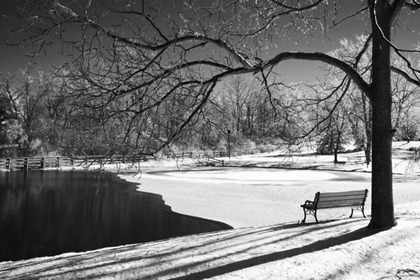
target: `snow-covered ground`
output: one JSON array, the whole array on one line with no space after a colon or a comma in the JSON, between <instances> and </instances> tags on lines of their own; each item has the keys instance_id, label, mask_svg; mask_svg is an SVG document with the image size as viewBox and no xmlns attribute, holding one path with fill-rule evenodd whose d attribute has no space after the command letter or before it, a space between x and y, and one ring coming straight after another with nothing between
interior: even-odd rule
<instances>
[{"instance_id":1,"label":"snow-covered ground","mask_svg":"<svg viewBox=\"0 0 420 280\"><path fill-rule=\"evenodd\" d=\"M398 226L382 231L367 229L368 219L342 219L313 224L282 223L261 227L250 227L177 238L143 244L136 244L97 250L84 253L71 253L53 257L39 258L22 261L0 264L0 279L210 279L373 279L420 279L420 252L418 248L420 241L420 204L416 203L409 206L410 213L399 214Z\"/></svg>"},{"instance_id":2,"label":"snow-covered ground","mask_svg":"<svg viewBox=\"0 0 420 280\"><path fill-rule=\"evenodd\" d=\"M252 168L236 167L215 168L145 169L141 175L119 175L124 179L138 184L139 191L159 193L174 211L221 221L234 226L232 230L195 235L142 244L138 244L109 248L83 253L70 253L52 257L39 258L21 261L0 263L0 279L72 279L79 278L102 279L313 279L420 279L420 178L417 164L406 160L408 153L406 143L395 143L395 164L398 169L394 178L394 194L396 215L398 223L396 227L379 231L367 228L370 219L360 218L360 214L356 213L356 218L348 219L349 209L326 210L319 213L320 224L313 224L310 217L305 225L298 222L304 217L300 205L307 199L312 199L316 191L335 191L370 188L370 174L357 154L342 154L339 159L347 162L343 165L333 165L331 156L313 157L295 157L298 159L287 159L292 166L298 164L301 169L280 170L257 167L278 165L286 159L272 154L226 159L226 165L248 165ZM368 201L366 215L370 214L370 205ZM334 170L345 170L354 172L338 172Z\"/></svg>"}]
</instances>

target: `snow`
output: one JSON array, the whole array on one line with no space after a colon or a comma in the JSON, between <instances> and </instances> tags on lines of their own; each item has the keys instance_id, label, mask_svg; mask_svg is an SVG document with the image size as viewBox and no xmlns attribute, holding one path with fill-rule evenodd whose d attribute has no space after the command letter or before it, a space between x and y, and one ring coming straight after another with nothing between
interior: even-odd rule
<instances>
[{"instance_id":1,"label":"snow","mask_svg":"<svg viewBox=\"0 0 420 280\"><path fill-rule=\"evenodd\" d=\"M109 248L78 254L66 254L54 257L34 259L0 264L0 278L5 279L74 279L79 278L102 279L276 279L411 279L420 278L420 253L418 249L420 242L420 222L418 217L411 219L398 219L398 226L382 231L367 228L368 219L343 219L307 225L289 223L260 227L251 227L183 237L162 241Z\"/></svg>"},{"instance_id":2,"label":"snow","mask_svg":"<svg viewBox=\"0 0 420 280\"><path fill-rule=\"evenodd\" d=\"M377 230L368 228L369 219L364 219L356 212L356 218L348 219L349 209L327 210L320 212L318 225L308 219L306 225L298 222L304 217L299 205L307 199L312 199L316 191L360 189L370 188L370 172L338 172L330 170L333 166L326 159L325 164L317 164L318 171L251 168L212 168L196 169L186 168L176 172L158 169L145 170L141 177L127 174L119 176L138 185L139 191L154 192L160 194L173 211L226 222L236 228L231 230L187 236L142 244L137 244L108 248L82 253L69 253L58 256L0 263L0 279L74 279L79 278L102 279L319 279L420 279L420 179L417 168L394 176L394 191L395 209L398 225L392 228ZM353 162L334 168L364 171L363 163ZM271 157L264 162L264 157L260 156L257 161L262 164L275 164ZM250 162L256 158L244 157L235 161ZM410 166L402 158L398 159L400 166ZM401 152L405 152L406 145L401 142ZM370 214L369 201L365 213Z\"/></svg>"}]
</instances>

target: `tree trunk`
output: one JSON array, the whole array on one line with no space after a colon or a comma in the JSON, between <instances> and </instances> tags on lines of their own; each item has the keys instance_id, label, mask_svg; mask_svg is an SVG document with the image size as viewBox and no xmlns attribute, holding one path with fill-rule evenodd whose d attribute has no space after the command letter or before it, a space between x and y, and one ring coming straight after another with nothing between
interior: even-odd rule
<instances>
[{"instance_id":1,"label":"tree trunk","mask_svg":"<svg viewBox=\"0 0 420 280\"><path fill-rule=\"evenodd\" d=\"M372 89L371 94L372 114L372 205L370 227L389 227L395 225L393 200L392 177L392 142L393 132L391 120L391 106L392 102L391 89L390 47L388 42L381 36L383 35L389 39L391 27L390 22L390 7L387 1L371 1L376 3L374 8L371 8L371 15L373 31L372 72ZM374 9L376 10L376 23L375 18Z\"/></svg>"},{"instance_id":2,"label":"tree trunk","mask_svg":"<svg viewBox=\"0 0 420 280\"><path fill-rule=\"evenodd\" d=\"M334 162L335 164L338 163L338 149L335 148L334 151Z\"/></svg>"},{"instance_id":3,"label":"tree trunk","mask_svg":"<svg viewBox=\"0 0 420 280\"><path fill-rule=\"evenodd\" d=\"M366 164L368 167L371 162L371 156L372 136L372 123L371 125L372 119L372 112L370 104L367 104L366 96L363 93L362 98L364 127L365 131L366 138L366 142L364 148Z\"/></svg>"},{"instance_id":4,"label":"tree trunk","mask_svg":"<svg viewBox=\"0 0 420 280\"><path fill-rule=\"evenodd\" d=\"M368 147L366 147L364 151L365 155L365 160L367 167L368 167L371 161L371 150L370 146Z\"/></svg>"},{"instance_id":5,"label":"tree trunk","mask_svg":"<svg viewBox=\"0 0 420 280\"><path fill-rule=\"evenodd\" d=\"M337 128L337 136L335 145L334 150L334 163L338 163L338 151L340 146L341 138L341 133Z\"/></svg>"}]
</instances>

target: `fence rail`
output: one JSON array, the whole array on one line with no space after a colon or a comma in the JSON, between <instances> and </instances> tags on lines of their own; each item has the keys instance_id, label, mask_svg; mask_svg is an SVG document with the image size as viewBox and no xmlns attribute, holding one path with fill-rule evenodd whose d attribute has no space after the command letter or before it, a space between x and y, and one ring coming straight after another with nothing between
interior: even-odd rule
<instances>
[{"instance_id":1,"label":"fence rail","mask_svg":"<svg viewBox=\"0 0 420 280\"><path fill-rule=\"evenodd\" d=\"M192 158L196 159L212 157L213 158L223 157L227 157L229 156L229 152L224 150L213 150L211 151L206 151L196 152L188 151L176 153L163 153L164 156L172 158ZM252 155L253 154L264 152L271 152L272 150L263 151L256 149L247 149L235 150L237 149L230 151L230 156Z\"/></svg>"},{"instance_id":2,"label":"fence rail","mask_svg":"<svg viewBox=\"0 0 420 280\"><path fill-rule=\"evenodd\" d=\"M0 158L0 169L7 170L30 170L37 169L54 168L69 167L73 168L78 167L84 167L89 166L95 164L101 165L106 164L119 164L133 162L145 161L149 160L145 157L141 156L135 157L113 156L80 156L78 157L36 157L6 158Z\"/></svg>"}]
</instances>

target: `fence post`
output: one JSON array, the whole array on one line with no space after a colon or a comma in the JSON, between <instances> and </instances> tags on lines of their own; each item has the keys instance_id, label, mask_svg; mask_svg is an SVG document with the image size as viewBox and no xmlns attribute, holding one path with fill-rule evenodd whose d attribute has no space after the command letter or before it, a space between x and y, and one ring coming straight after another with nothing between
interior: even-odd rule
<instances>
[{"instance_id":1,"label":"fence post","mask_svg":"<svg viewBox=\"0 0 420 280\"><path fill-rule=\"evenodd\" d=\"M45 167L45 159L43 156L41 159L41 169L43 169L44 171Z\"/></svg>"},{"instance_id":2,"label":"fence post","mask_svg":"<svg viewBox=\"0 0 420 280\"><path fill-rule=\"evenodd\" d=\"M57 167L60 168L60 157L57 157Z\"/></svg>"},{"instance_id":3,"label":"fence post","mask_svg":"<svg viewBox=\"0 0 420 280\"><path fill-rule=\"evenodd\" d=\"M29 169L28 165L29 167L29 159L28 158L24 158L24 166L23 166L25 170L28 170Z\"/></svg>"},{"instance_id":4,"label":"fence post","mask_svg":"<svg viewBox=\"0 0 420 280\"><path fill-rule=\"evenodd\" d=\"M8 170L10 170L10 158L7 158L6 160L6 164L5 168Z\"/></svg>"}]
</instances>

